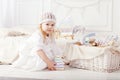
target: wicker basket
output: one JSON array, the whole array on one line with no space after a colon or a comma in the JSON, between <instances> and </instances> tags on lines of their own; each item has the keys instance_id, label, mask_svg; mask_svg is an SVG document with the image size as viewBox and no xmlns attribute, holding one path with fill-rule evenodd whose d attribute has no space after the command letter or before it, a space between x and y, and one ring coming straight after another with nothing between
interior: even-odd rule
<instances>
[{"instance_id":1,"label":"wicker basket","mask_svg":"<svg viewBox=\"0 0 120 80\"><path fill-rule=\"evenodd\" d=\"M107 72L109 73L114 71L119 70L119 65L120 67L119 63L120 65L120 54L115 53L117 54L109 53L105 53L92 59L77 59L70 62L70 66L73 67L83 69L90 70L94 71Z\"/></svg>"}]
</instances>

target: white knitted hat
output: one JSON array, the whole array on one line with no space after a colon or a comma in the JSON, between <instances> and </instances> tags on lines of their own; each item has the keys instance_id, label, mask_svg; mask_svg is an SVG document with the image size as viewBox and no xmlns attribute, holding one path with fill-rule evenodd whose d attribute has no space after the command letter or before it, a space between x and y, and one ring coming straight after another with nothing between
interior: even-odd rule
<instances>
[{"instance_id":1,"label":"white knitted hat","mask_svg":"<svg viewBox=\"0 0 120 80\"><path fill-rule=\"evenodd\" d=\"M56 18L55 18L54 14L50 13L52 12L46 12L48 13L44 13L41 17L40 22L40 24L46 22L47 21L51 21L56 22Z\"/></svg>"}]
</instances>

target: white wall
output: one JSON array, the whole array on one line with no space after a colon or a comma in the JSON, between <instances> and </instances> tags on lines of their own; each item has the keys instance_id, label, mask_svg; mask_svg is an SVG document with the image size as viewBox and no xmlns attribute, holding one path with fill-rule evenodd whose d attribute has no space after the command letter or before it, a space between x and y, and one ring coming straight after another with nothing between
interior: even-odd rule
<instances>
[{"instance_id":1,"label":"white wall","mask_svg":"<svg viewBox=\"0 0 120 80\"><path fill-rule=\"evenodd\" d=\"M120 0L114 0L114 2L113 6L114 4L113 11L114 9L113 14L114 14L113 17L113 32L115 32L119 34L120 36Z\"/></svg>"},{"instance_id":2,"label":"white wall","mask_svg":"<svg viewBox=\"0 0 120 80\"><path fill-rule=\"evenodd\" d=\"M43 11L43 7L43 6L47 6L49 7L48 9L50 10L50 5L43 4L45 3L42 1L46 1L44 0L17 0L16 6L17 6L16 10L18 11L16 12L17 16L16 19L17 25L35 25L39 24L39 21L41 13L44 11L46 11L46 9L45 7ZM102 27L103 32L105 28L105 31L110 31L119 33L120 27L120 8L119 10L120 4L120 0L113 0L113 22L111 27ZM100 29L101 28L96 26L96 29ZM50 0L46 0L48 4L50 1Z\"/></svg>"},{"instance_id":3,"label":"white wall","mask_svg":"<svg viewBox=\"0 0 120 80\"><path fill-rule=\"evenodd\" d=\"M16 19L17 21L17 25L35 25L39 23L40 16L42 13L42 0L17 0L16 7L17 7L16 11L18 12L16 12L17 16Z\"/></svg>"}]
</instances>

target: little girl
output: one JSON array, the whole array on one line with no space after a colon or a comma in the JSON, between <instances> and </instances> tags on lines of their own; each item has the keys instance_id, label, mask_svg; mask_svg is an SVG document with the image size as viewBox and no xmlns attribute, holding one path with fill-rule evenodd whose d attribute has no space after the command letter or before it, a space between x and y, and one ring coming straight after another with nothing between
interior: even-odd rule
<instances>
[{"instance_id":1,"label":"little girl","mask_svg":"<svg viewBox=\"0 0 120 80\"><path fill-rule=\"evenodd\" d=\"M12 65L15 67L24 68L22 69L37 70L42 70L46 68L48 68L50 70L55 70L55 65L56 63L54 61L54 57L57 55L61 55L61 51L57 46L54 39L54 30L56 22L56 20L55 16L51 13L45 13L44 15L43 13L40 23L39 30L38 30L32 34L32 36L28 39L27 40L25 43L20 46L19 53L19 57L15 62L14 61Z\"/></svg>"}]
</instances>

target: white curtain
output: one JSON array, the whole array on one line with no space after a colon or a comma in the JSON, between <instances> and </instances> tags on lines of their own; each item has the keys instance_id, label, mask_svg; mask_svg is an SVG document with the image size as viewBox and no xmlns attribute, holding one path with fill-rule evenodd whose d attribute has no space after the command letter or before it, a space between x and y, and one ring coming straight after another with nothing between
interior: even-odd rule
<instances>
[{"instance_id":1,"label":"white curtain","mask_svg":"<svg viewBox=\"0 0 120 80\"><path fill-rule=\"evenodd\" d=\"M11 27L15 26L15 7L16 9L15 2L17 0L0 0L0 27Z\"/></svg>"}]
</instances>

